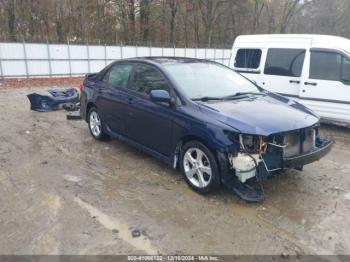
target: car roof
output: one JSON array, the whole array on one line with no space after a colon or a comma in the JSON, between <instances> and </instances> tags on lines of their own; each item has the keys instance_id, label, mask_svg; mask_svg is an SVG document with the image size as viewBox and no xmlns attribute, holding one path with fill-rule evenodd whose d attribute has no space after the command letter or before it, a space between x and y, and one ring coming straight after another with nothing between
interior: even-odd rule
<instances>
[{"instance_id":1,"label":"car roof","mask_svg":"<svg viewBox=\"0 0 350 262\"><path fill-rule=\"evenodd\" d=\"M203 59L194 58L184 57L173 57L159 56L155 56L153 57L138 57L125 59L119 60L117 61L128 61L145 62L149 62L155 64L163 65L164 64L175 64L194 63L205 63L212 62L210 63L214 62L209 60Z\"/></svg>"}]
</instances>

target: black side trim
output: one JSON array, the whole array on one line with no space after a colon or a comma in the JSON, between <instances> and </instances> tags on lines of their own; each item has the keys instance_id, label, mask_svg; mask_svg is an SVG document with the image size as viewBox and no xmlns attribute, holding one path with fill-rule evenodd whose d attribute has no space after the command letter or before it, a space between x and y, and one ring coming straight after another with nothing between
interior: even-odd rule
<instances>
[{"instance_id":1,"label":"black side trim","mask_svg":"<svg viewBox=\"0 0 350 262\"><path fill-rule=\"evenodd\" d=\"M256 74L260 74L261 72L261 70L257 71L242 70L239 70L235 69L234 71L238 72L239 73L245 73Z\"/></svg>"}]
</instances>

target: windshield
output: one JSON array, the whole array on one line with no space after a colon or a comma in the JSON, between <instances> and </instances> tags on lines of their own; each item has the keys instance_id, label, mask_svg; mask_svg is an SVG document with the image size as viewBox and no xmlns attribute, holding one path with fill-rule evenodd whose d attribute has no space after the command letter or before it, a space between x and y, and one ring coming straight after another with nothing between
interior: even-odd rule
<instances>
[{"instance_id":1,"label":"windshield","mask_svg":"<svg viewBox=\"0 0 350 262\"><path fill-rule=\"evenodd\" d=\"M182 92L191 99L200 99L204 97L213 97L220 98L228 96L233 96L238 93L253 92L260 92L258 88L252 83L234 71L222 65L218 64L201 62L202 63L192 63L170 64L164 66L171 76L174 78Z\"/></svg>"}]
</instances>

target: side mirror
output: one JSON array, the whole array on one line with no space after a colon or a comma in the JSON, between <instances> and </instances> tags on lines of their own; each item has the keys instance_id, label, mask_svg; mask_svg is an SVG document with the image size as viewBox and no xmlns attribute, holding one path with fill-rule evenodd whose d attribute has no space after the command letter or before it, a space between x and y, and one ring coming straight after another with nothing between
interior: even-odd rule
<instances>
[{"instance_id":1,"label":"side mirror","mask_svg":"<svg viewBox=\"0 0 350 262\"><path fill-rule=\"evenodd\" d=\"M152 90L150 93L150 97L152 101L156 102L160 102L171 103L171 98L169 92L164 90Z\"/></svg>"}]
</instances>

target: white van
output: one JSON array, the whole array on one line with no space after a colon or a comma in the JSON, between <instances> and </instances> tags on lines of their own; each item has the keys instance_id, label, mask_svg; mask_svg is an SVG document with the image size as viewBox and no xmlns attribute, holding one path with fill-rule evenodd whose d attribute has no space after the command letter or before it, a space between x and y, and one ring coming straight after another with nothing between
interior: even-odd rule
<instances>
[{"instance_id":1,"label":"white van","mask_svg":"<svg viewBox=\"0 0 350 262\"><path fill-rule=\"evenodd\" d=\"M341 124L350 125L350 40L345 38L333 36L319 35L298 35L288 34L286 35L244 35L237 37L234 43L230 63L230 67L252 80L265 89L292 98L308 107L320 116L323 121L330 122L335 122Z\"/></svg>"}]
</instances>

